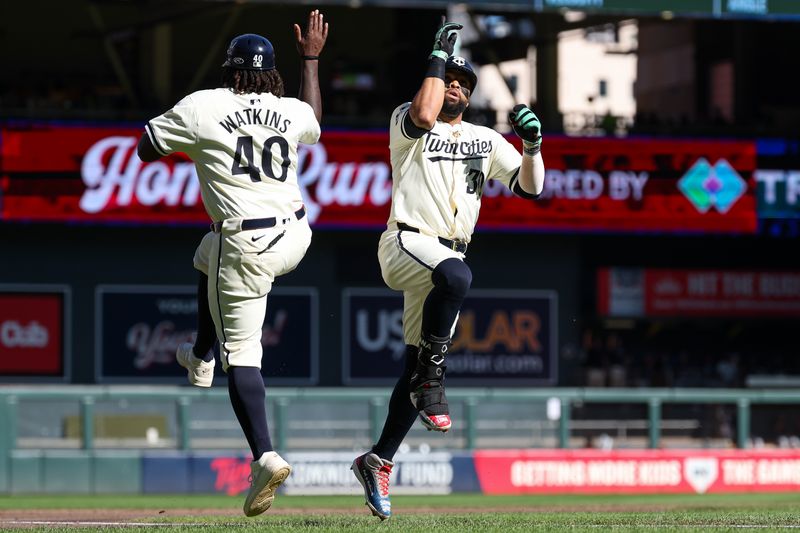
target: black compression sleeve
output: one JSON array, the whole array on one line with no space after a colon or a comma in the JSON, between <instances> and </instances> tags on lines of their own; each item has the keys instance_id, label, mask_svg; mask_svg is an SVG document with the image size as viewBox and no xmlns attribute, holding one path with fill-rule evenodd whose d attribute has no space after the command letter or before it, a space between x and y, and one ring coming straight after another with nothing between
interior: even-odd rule
<instances>
[{"instance_id":1,"label":"black compression sleeve","mask_svg":"<svg viewBox=\"0 0 800 533\"><path fill-rule=\"evenodd\" d=\"M412 139L416 139L420 138L430 131L417 126L413 121L411 117L410 111L406 111L405 117L403 118L402 129L404 135L408 138Z\"/></svg>"}]
</instances>

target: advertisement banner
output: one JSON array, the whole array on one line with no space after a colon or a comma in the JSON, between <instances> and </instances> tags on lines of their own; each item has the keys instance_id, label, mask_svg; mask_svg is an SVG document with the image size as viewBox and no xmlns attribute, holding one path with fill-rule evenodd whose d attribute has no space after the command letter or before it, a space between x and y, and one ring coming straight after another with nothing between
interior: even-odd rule
<instances>
[{"instance_id":1,"label":"advertisement banner","mask_svg":"<svg viewBox=\"0 0 800 533\"><path fill-rule=\"evenodd\" d=\"M635 317L648 316L733 316L788 317L800 315L800 273L785 271L700 270L607 268L600 268L598 272L598 310L602 315Z\"/></svg>"},{"instance_id":2,"label":"advertisement banner","mask_svg":"<svg viewBox=\"0 0 800 533\"><path fill-rule=\"evenodd\" d=\"M757 226L754 197L750 183L756 160L755 142L597 138L587 139L548 138L547 148L543 150L547 172L544 194L525 213L539 219L533 223L540 227L564 230L631 232L741 233L755 233ZM482 219L493 206L485 205L481 213ZM506 206L497 206L499 216L508 210Z\"/></svg>"},{"instance_id":3,"label":"advertisement banner","mask_svg":"<svg viewBox=\"0 0 800 533\"><path fill-rule=\"evenodd\" d=\"M96 290L96 378L98 382L155 382L186 383L186 371L175 362L175 352L180 343L193 341L197 319L196 288L187 286L99 286ZM261 372L272 384L301 385L315 385L318 381L318 367L317 294L314 288L290 288L280 287L270 293L261 339L264 352ZM224 376L219 359L218 350L215 349L217 362L215 376ZM216 384L225 382L217 378Z\"/></svg>"},{"instance_id":4,"label":"advertisement banner","mask_svg":"<svg viewBox=\"0 0 800 533\"><path fill-rule=\"evenodd\" d=\"M607 451L587 450L487 450L474 452L475 467L482 492L486 494L591 493L699 493L796 491L800 486L800 452L796 450L629 450Z\"/></svg>"},{"instance_id":5,"label":"advertisement banner","mask_svg":"<svg viewBox=\"0 0 800 533\"><path fill-rule=\"evenodd\" d=\"M800 144L796 141L777 140L760 140L757 145L758 153L758 169L753 173L756 186L757 210L759 219L795 219L800 218L800 169L797 164L800 153Z\"/></svg>"},{"instance_id":6,"label":"advertisement banner","mask_svg":"<svg viewBox=\"0 0 800 533\"><path fill-rule=\"evenodd\" d=\"M494 386L555 383L557 372L557 294L551 291L472 290L468 295L462 307L452 345L447 356L447 380L452 384ZM347 288L343 292L342 330L344 367L343 380L345 384L393 384L403 369L405 348L402 329L403 295L386 289Z\"/></svg>"},{"instance_id":7,"label":"advertisement banner","mask_svg":"<svg viewBox=\"0 0 800 533\"><path fill-rule=\"evenodd\" d=\"M745 450L731 449L667 450L524 449L498 450L494 449L457 452L400 453L395 456L390 482L392 495L415 494L427 495L472 492L494 495L537 494L617 494L674 493L691 494L751 492L787 492L800 490L800 451L793 449ZM236 454L192 453L168 452L149 452L142 457L142 493L215 493L233 496L244 494L249 488L250 458ZM286 452L283 457L294 467L292 472L278 493L297 495L363 495L363 490L349 468L358 452Z\"/></svg>"},{"instance_id":8,"label":"advertisement banner","mask_svg":"<svg viewBox=\"0 0 800 533\"><path fill-rule=\"evenodd\" d=\"M145 471L151 473L144 477L143 492L164 492L165 484L176 484L175 477L184 492L207 493L219 493L233 496L246 493L250 485L249 480L251 458L231 455L195 454L188 458L145 457L143 461ZM292 466L292 472L279 490L282 494L299 495L332 495L336 494L363 495L363 490L350 468L358 453L346 452L321 451L317 452L289 452L281 454ZM393 495L422 494L451 494L458 477L458 485L476 491L478 487L474 472L470 475L469 469L454 469L455 459L449 452L431 452L427 453L400 453L395 457L390 482ZM470 477L474 480L470 483L462 480Z\"/></svg>"},{"instance_id":9,"label":"advertisement banner","mask_svg":"<svg viewBox=\"0 0 800 533\"><path fill-rule=\"evenodd\" d=\"M363 494L363 490L350 469L351 465L357 454L350 452L331 453L308 452L304 453L287 453L287 459L293 466L293 472L284 485L286 494ZM390 479L393 494L450 494L454 475L450 452L431 452L426 454L416 453L397 454Z\"/></svg>"},{"instance_id":10,"label":"advertisement banner","mask_svg":"<svg viewBox=\"0 0 800 533\"><path fill-rule=\"evenodd\" d=\"M70 288L60 286L13 285L0 285L0 379L11 378L15 376L27 378L68 378L67 370L69 349L70 310Z\"/></svg>"},{"instance_id":11,"label":"advertisement banner","mask_svg":"<svg viewBox=\"0 0 800 533\"><path fill-rule=\"evenodd\" d=\"M755 189L752 183L756 162L756 142L750 141L673 140L596 138L574 138L550 136L543 154L547 171L544 193L536 202L519 199L493 180L486 183L482 192L482 210L477 229L594 232L755 233L757 227ZM209 222L202 206L194 165L181 154L151 163L142 163L134 153L142 128L116 128L47 124L27 127L0 126L0 177L2 201L0 220L111 223L202 224ZM298 147L298 180L311 224L319 228L383 228L388 217L392 185L387 132L324 131L320 143ZM518 145L520 141L513 135L508 140Z\"/></svg>"}]
</instances>

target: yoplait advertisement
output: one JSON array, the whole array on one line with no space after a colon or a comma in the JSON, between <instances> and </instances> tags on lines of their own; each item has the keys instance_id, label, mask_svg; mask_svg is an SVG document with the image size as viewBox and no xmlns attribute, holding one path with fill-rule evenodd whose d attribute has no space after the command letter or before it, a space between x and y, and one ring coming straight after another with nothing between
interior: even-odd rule
<instances>
[{"instance_id":1,"label":"yoplait advertisement","mask_svg":"<svg viewBox=\"0 0 800 533\"><path fill-rule=\"evenodd\" d=\"M752 233L757 230L756 181L773 183L756 171L756 142L666 139L574 138L550 135L542 152L546 167L545 190L538 201L521 200L500 184L491 180L485 185L478 229L502 230L715 233ZM0 220L157 224L205 224L209 220L203 208L194 164L181 154L146 164L136 156L136 145L143 130L137 127L115 128L46 124L26 127L0 126L0 167L1 187ZM389 161L388 131L324 131L320 143L298 147L298 180L312 225L318 228L381 227L386 223L391 199L392 171Z\"/></svg>"},{"instance_id":2,"label":"yoplait advertisement","mask_svg":"<svg viewBox=\"0 0 800 533\"><path fill-rule=\"evenodd\" d=\"M96 293L96 369L98 382L185 382L185 370L175 364L175 351L182 342L193 342L197 320L196 288L179 286L145 286L141 285L119 286L98 286ZM272 292L262 328L261 341L264 354L261 371L271 382L287 385L315 385L318 380L317 293L313 288L279 287ZM222 365L216 364L215 375L223 377ZM220 356L216 352L214 360L221 361Z\"/></svg>"}]
</instances>

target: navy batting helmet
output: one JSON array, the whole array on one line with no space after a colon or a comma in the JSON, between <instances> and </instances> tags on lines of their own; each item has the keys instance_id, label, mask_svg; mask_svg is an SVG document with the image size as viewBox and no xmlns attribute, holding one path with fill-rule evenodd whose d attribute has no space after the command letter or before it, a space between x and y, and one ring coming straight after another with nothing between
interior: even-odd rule
<instances>
[{"instance_id":1,"label":"navy batting helmet","mask_svg":"<svg viewBox=\"0 0 800 533\"><path fill-rule=\"evenodd\" d=\"M470 82L470 91L474 92L477 82L477 76L474 70L468 61L462 57L458 56L449 56L446 62L446 71L454 70L465 74Z\"/></svg>"},{"instance_id":2,"label":"navy batting helmet","mask_svg":"<svg viewBox=\"0 0 800 533\"><path fill-rule=\"evenodd\" d=\"M221 66L244 70L266 71L275 69L275 56L273 47L269 40L257 34L244 34L236 37L231 41L227 50L225 63Z\"/></svg>"}]
</instances>

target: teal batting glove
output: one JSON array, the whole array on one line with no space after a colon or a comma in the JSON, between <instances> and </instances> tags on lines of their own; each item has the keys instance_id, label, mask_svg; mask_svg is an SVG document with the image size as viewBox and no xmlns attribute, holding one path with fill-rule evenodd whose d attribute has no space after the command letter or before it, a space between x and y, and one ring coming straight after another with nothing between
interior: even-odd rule
<instances>
[{"instance_id":1,"label":"teal batting glove","mask_svg":"<svg viewBox=\"0 0 800 533\"><path fill-rule=\"evenodd\" d=\"M459 30L463 28L461 24L450 22L444 22L441 28L437 31L434 42L433 49L430 56L431 58L436 57L446 61L453 53L454 47L457 37L455 30Z\"/></svg>"},{"instance_id":2,"label":"teal batting glove","mask_svg":"<svg viewBox=\"0 0 800 533\"><path fill-rule=\"evenodd\" d=\"M527 106L523 104L517 104L508 115L508 119L511 126L516 135L523 141L523 150L526 155L532 156L540 152L542 140L541 131L541 124L538 118L532 110Z\"/></svg>"}]
</instances>

